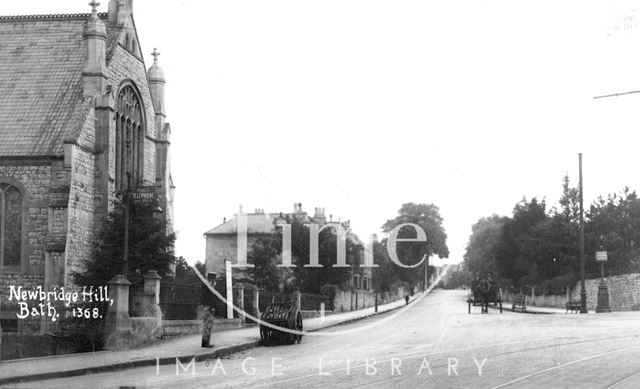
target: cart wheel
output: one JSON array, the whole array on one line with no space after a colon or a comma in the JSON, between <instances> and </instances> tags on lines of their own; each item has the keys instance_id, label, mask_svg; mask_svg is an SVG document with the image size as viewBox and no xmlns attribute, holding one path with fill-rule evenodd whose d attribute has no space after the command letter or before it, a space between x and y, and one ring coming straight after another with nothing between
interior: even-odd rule
<instances>
[{"instance_id":1,"label":"cart wheel","mask_svg":"<svg viewBox=\"0 0 640 389\"><path fill-rule=\"evenodd\" d=\"M260 327L260 334L262 342L264 346L269 346L272 336L272 330L268 328L261 326Z\"/></svg>"}]
</instances>

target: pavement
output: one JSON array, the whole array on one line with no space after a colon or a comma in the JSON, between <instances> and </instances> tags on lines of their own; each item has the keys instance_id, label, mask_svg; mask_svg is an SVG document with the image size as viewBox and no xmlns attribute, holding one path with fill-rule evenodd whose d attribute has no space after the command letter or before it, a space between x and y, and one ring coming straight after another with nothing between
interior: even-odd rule
<instances>
[{"instance_id":1,"label":"pavement","mask_svg":"<svg viewBox=\"0 0 640 389\"><path fill-rule=\"evenodd\" d=\"M157 367L152 365L95 374L10 384L11 389L56 389L117 388L192 389L269 388L350 389L355 387L372 389L433 387L438 388L640 388L640 328L640 312L614 312L606 314L522 314L508 310L501 314L492 309L489 314L480 314L479 306L468 315L466 299L468 291L439 289L395 311L308 334L299 345L285 344L254 348L221 358L192 363L186 360L180 366L175 362Z\"/></svg>"},{"instance_id":2,"label":"pavement","mask_svg":"<svg viewBox=\"0 0 640 389\"><path fill-rule=\"evenodd\" d=\"M159 341L143 347L125 351L104 351L12 360L0 361L0 386L12 383L44 380L135 368L136 367L174 364L178 357L183 363L194 358L198 361L219 358L261 345L258 327L254 324L244 328L221 331L212 334L211 342L215 347L201 348L201 335L193 335ZM373 307L360 310L329 315L322 318L304 319L304 331L315 331L358 320L400 308L406 305L405 300L401 300L378 306L378 311ZM417 294L411 297L411 302L424 295Z\"/></svg>"},{"instance_id":3,"label":"pavement","mask_svg":"<svg viewBox=\"0 0 640 389\"><path fill-rule=\"evenodd\" d=\"M567 309L562 308L548 307L544 307L528 305L526 307L526 311L522 312L521 310L517 309L514 311L517 313L542 314L565 314ZM503 310L511 311L512 302L506 300L503 304ZM491 305L488 307L498 309L500 309Z\"/></svg>"}]
</instances>

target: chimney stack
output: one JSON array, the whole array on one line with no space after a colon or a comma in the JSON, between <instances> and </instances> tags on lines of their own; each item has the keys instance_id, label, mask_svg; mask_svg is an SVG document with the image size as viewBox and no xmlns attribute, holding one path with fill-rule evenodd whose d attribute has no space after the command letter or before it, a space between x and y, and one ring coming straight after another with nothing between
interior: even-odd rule
<instances>
[{"instance_id":1,"label":"chimney stack","mask_svg":"<svg viewBox=\"0 0 640 389\"><path fill-rule=\"evenodd\" d=\"M326 223L325 208L321 207L316 207L315 209L314 218L317 222L321 224L325 224Z\"/></svg>"}]
</instances>

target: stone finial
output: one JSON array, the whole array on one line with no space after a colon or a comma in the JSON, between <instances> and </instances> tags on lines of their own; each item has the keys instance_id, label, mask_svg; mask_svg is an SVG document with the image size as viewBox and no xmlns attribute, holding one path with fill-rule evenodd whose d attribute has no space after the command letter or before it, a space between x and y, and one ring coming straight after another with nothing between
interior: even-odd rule
<instances>
[{"instance_id":1,"label":"stone finial","mask_svg":"<svg viewBox=\"0 0 640 389\"><path fill-rule=\"evenodd\" d=\"M84 25L82 32L83 42L86 55L83 71L83 95L87 97L94 97L102 95L106 81L106 61L105 63L106 53L105 46L107 37L105 25L98 15L97 8L100 3L95 0L92 0L89 4L92 8L92 12Z\"/></svg>"},{"instance_id":2,"label":"stone finial","mask_svg":"<svg viewBox=\"0 0 640 389\"><path fill-rule=\"evenodd\" d=\"M161 117L156 124L156 128L164 128L163 114L165 114L164 97L164 85L166 81L164 74L158 63L158 57L161 53L157 51L156 47L151 54L154 58L153 63L147 72L147 77L151 91L151 95L154 108L157 115L161 115Z\"/></svg>"},{"instance_id":3,"label":"stone finial","mask_svg":"<svg viewBox=\"0 0 640 389\"><path fill-rule=\"evenodd\" d=\"M161 53L157 51L157 48L154 48L153 52L151 54L154 58L154 64L157 64L158 62L158 57Z\"/></svg>"},{"instance_id":4,"label":"stone finial","mask_svg":"<svg viewBox=\"0 0 640 389\"><path fill-rule=\"evenodd\" d=\"M97 37L103 40L107 39L106 38L106 29L103 23L98 16L97 7L101 4L95 0L92 0L89 4L92 8L92 12L83 29L83 38Z\"/></svg>"},{"instance_id":5,"label":"stone finial","mask_svg":"<svg viewBox=\"0 0 640 389\"><path fill-rule=\"evenodd\" d=\"M101 4L95 0L92 0L89 4L92 8L92 15L97 15L97 7Z\"/></svg>"}]
</instances>

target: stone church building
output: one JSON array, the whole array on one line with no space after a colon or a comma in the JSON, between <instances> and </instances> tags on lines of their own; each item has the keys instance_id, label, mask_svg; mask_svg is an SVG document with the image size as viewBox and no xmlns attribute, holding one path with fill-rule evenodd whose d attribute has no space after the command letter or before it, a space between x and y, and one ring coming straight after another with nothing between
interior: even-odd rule
<instances>
[{"instance_id":1,"label":"stone church building","mask_svg":"<svg viewBox=\"0 0 640 389\"><path fill-rule=\"evenodd\" d=\"M93 0L91 13L58 15L0 16L0 294L0 300L6 301L9 285L32 287L40 285L44 287L70 285L72 272L82 269L83 264L92 254L92 245L107 213L112 210L117 193L127 188L144 187L156 194L163 217L171 223L173 211L173 185L169 168L170 126L165 120L164 92L165 78L158 64L158 53L154 50L154 62L147 68L140 47L132 10L132 0L109 0L108 13L99 13Z\"/></svg>"}]
</instances>

